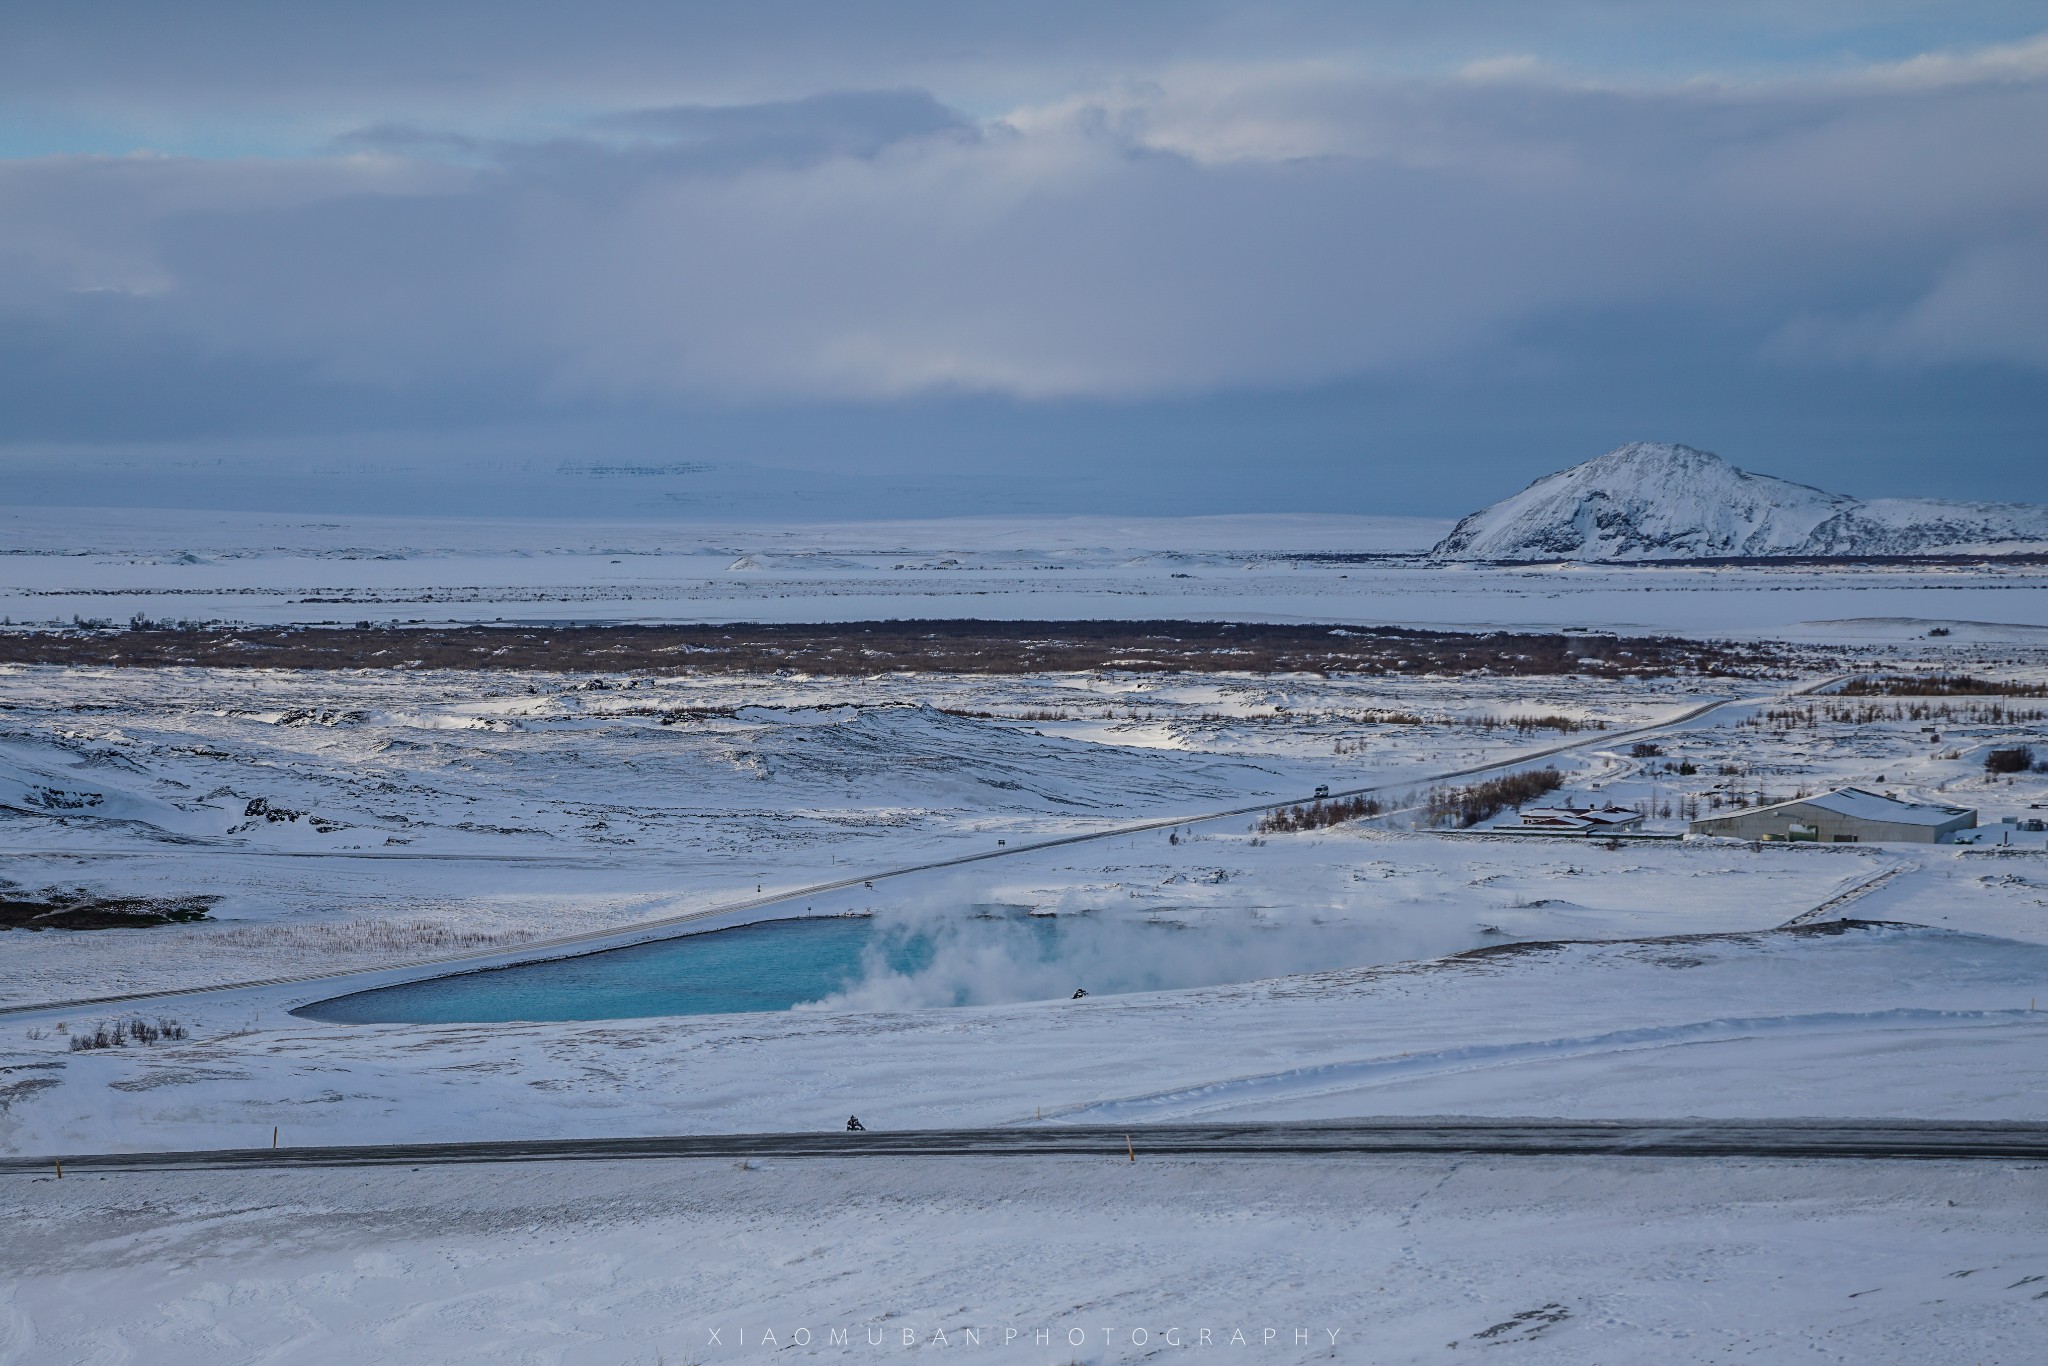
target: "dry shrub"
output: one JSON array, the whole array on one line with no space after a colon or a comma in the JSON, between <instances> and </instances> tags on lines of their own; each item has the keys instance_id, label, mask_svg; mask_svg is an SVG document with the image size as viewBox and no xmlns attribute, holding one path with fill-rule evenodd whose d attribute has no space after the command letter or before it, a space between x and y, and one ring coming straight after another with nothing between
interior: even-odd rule
<instances>
[{"instance_id":1,"label":"dry shrub","mask_svg":"<svg viewBox=\"0 0 2048 1366\"><path fill-rule=\"evenodd\" d=\"M1841 696L1993 696L2048 697L2048 684L1990 680L1967 674L1932 673L1923 675L1877 675L1852 678L1835 691Z\"/></svg>"},{"instance_id":2,"label":"dry shrub","mask_svg":"<svg viewBox=\"0 0 2048 1366\"><path fill-rule=\"evenodd\" d=\"M1289 833L1324 828L1350 820L1375 817L1383 812L1382 804L1373 796L1354 796L1277 809L1261 818L1256 825L1258 833Z\"/></svg>"},{"instance_id":3,"label":"dry shrub","mask_svg":"<svg viewBox=\"0 0 2048 1366\"><path fill-rule=\"evenodd\" d=\"M239 926L221 930L208 937L211 943L234 948L277 949L334 954L367 953L409 953L417 951L456 951L514 945L534 937L530 931L464 929L426 920L363 920L338 923L285 923Z\"/></svg>"},{"instance_id":4,"label":"dry shrub","mask_svg":"<svg viewBox=\"0 0 2048 1366\"><path fill-rule=\"evenodd\" d=\"M172 1018L159 1017L153 1021L138 1016L124 1019L100 1022L89 1033L82 1030L69 1036L68 1050L75 1052L125 1047L132 1043L143 1046L152 1045L161 1041L181 1041L189 1035L182 1022Z\"/></svg>"},{"instance_id":5,"label":"dry shrub","mask_svg":"<svg viewBox=\"0 0 2048 1366\"><path fill-rule=\"evenodd\" d=\"M1548 767L1540 770L1517 772L1466 786L1433 789L1427 795L1424 805L1426 817L1431 825L1454 824L1461 828L1469 828L1512 806L1519 806L1556 790L1564 783L1558 769Z\"/></svg>"},{"instance_id":6,"label":"dry shrub","mask_svg":"<svg viewBox=\"0 0 2048 1366\"><path fill-rule=\"evenodd\" d=\"M2024 724L2048 719L2048 709L2010 705L2000 701L1959 704L1945 701L1885 702L1822 702L1766 709L1737 724L1764 730L1788 730L1798 728L1815 728L1822 722L1863 725L1908 721L1979 725Z\"/></svg>"}]
</instances>

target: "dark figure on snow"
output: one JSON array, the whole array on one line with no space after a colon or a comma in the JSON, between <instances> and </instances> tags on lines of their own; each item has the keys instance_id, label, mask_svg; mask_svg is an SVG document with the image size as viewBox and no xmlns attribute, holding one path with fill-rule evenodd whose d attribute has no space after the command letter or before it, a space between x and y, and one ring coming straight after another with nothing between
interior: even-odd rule
<instances>
[{"instance_id":1,"label":"dark figure on snow","mask_svg":"<svg viewBox=\"0 0 2048 1366\"><path fill-rule=\"evenodd\" d=\"M864 1131L864 1125L858 1120L857 1116L850 1115L846 1127L848 1132L857 1132Z\"/></svg>"},{"instance_id":2,"label":"dark figure on snow","mask_svg":"<svg viewBox=\"0 0 2048 1366\"><path fill-rule=\"evenodd\" d=\"M1088 994L1084 988L1077 988L1071 999L1077 1000L1085 998Z\"/></svg>"}]
</instances>

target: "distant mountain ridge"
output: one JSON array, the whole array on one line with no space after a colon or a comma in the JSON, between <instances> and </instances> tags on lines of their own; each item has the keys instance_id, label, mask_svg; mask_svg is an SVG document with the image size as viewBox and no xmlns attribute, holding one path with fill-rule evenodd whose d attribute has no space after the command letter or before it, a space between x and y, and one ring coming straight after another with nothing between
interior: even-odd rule
<instances>
[{"instance_id":1,"label":"distant mountain ridge","mask_svg":"<svg viewBox=\"0 0 2048 1366\"><path fill-rule=\"evenodd\" d=\"M1862 500L1734 467L1712 453L1677 444L1635 442L1543 478L1514 495L1464 518L1430 554L1445 560L1617 562L1777 556L1898 556L2048 552L2048 506L1913 499Z\"/></svg>"}]
</instances>

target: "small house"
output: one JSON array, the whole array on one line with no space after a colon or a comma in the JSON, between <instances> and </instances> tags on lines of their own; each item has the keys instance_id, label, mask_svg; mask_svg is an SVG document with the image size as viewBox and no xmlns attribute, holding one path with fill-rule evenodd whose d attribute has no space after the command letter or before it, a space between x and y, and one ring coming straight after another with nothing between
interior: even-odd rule
<instances>
[{"instance_id":1,"label":"small house","mask_svg":"<svg viewBox=\"0 0 2048 1366\"><path fill-rule=\"evenodd\" d=\"M1568 834L1609 834L1640 827L1644 818L1640 811L1611 805L1601 807L1575 808L1570 806L1527 808L1521 812L1519 825L1504 828Z\"/></svg>"}]
</instances>

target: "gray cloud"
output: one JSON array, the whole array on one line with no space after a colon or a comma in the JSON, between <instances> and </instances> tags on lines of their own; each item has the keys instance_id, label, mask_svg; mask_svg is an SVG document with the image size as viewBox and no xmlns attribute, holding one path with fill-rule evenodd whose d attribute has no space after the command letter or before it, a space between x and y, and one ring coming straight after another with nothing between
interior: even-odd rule
<instances>
[{"instance_id":1,"label":"gray cloud","mask_svg":"<svg viewBox=\"0 0 2048 1366\"><path fill-rule=\"evenodd\" d=\"M558 43L574 106L485 126L408 116L360 118L291 157L79 155L0 160L0 348L26 359L0 439L146 435L153 408L166 432L481 422L662 407L892 403L966 394L1037 403L1127 403L1344 384L1580 384L1640 334L1644 319L1682 320L1703 342L1657 341L1675 371L1909 374L1962 366L2034 378L2048 371L2047 43L2028 39L1858 65L1832 61L1736 80L1591 77L1512 55L1394 73L1339 51L1298 55L1315 36L1359 32L1352 5L1289 8L1250 57L1218 55L1248 12L1216 3L1175 28L1138 5L1116 20L1075 16L1078 38L1014 10L967 25L950 4L894 58L878 35L845 32L841 5L808 10L793 46L891 78L879 88L824 89L746 102L598 100L604 75L683 44L690 71L728 64L737 84L789 82L740 6L688 11L698 47L651 10L645 53L579 29ZM413 91L522 88L548 25L512 22L479 36L470 75L446 67L461 7L426 9L385 80ZM245 46L138 79L136 99L199 104L211 61L237 98L291 102L258 71L276 21L256 14ZM381 100L343 56L412 24L368 8L359 31L297 32L350 109ZM1375 9L1372 31L1410 50L1452 50L1419 6ZM52 71L90 49L125 71L142 53L35 35ZM1611 6L1500 7L1506 39L1530 7L1549 12L1549 39ZM1071 39L1111 73L1048 77ZM999 55L1023 94L990 108L984 74ZM899 85L914 70L952 74L959 88ZM114 425L94 393L124 393ZM1901 28L1923 22L1927 6L1900 5Z\"/></svg>"},{"instance_id":2,"label":"gray cloud","mask_svg":"<svg viewBox=\"0 0 2048 1366\"><path fill-rule=\"evenodd\" d=\"M2048 238L2048 182L2032 173L2048 116L2048 80L1910 91L1626 92L1488 81L1385 82L1267 70L1173 76L1111 96L1024 109L977 130L927 95L855 92L760 106L627 112L554 139L450 144L426 135L364 139L377 153L279 163L80 158L0 165L0 196L15 223L0 261L0 298L31 312L82 290L125 293L153 326L215 354L297 359L337 379L403 387L502 373L566 394L845 399L961 389L1058 398L1297 383L1420 365L1497 346L1530 318L1551 310L1664 305L1720 313L1783 355L1901 365L1986 360L2036 367L2048 352L2048 315L2031 307Z\"/></svg>"},{"instance_id":3,"label":"gray cloud","mask_svg":"<svg viewBox=\"0 0 2048 1366\"><path fill-rule=\"evenodd\" d=\"M496 166L537 179L579 179L590 188L659 176L807 167L836 157L871 158L904 140L941 135L971 139L979 134L974 123L922 90L838 91L799 99L739 105L683 105L627 110L600 115L543 140L484 137L417 125L383 123L353 130L332 140L333 151Z\"/></svg>"},{"instance_id":4,"label":"gray cloud","mask_svg":"<svg viewBox=\"0 0 2048 1366\"><path fill-rule=\"evenodd\" d=\"M125 111L271 109L428 108L607 106L797 97L830 88L948 84L949 78L1004 85L1003 99L1043 86L1050 71L1088 80L1176 60L1256 61L1310 55L1372 58L1391 65L1434 64L1530 52L1602 67L1746 68L1982 45L2039 27L2039 7L2024 0L1729 0L1709 6L1666 0L1464 0L1450 7L1437 0L1122 0L1041 0L1031 6L975 0L894 0L886 7L848 5L842 0L587 0L571 8L545 0L356 0L345 6L283 6L258 0L91 0L75 5L15 7L0 54L0 100L49 109L84 108L100 121Z\"/></svg>"},{"instance_id":5,"label":"gray cloud","mask_svg":"<svg viewBox=\"0 0 2048 1366\"><path fill-rule=\"evenodd\" d=\"M597 129L633 135L674 148L714 151L734 166L765 162L806 163L835 155L869 157L904 139L943 133L971 134L974 125L921 89L833 92L801 99L737 106L686 105L626 111L591 120Z\"/></svg>"}]
</instances>

